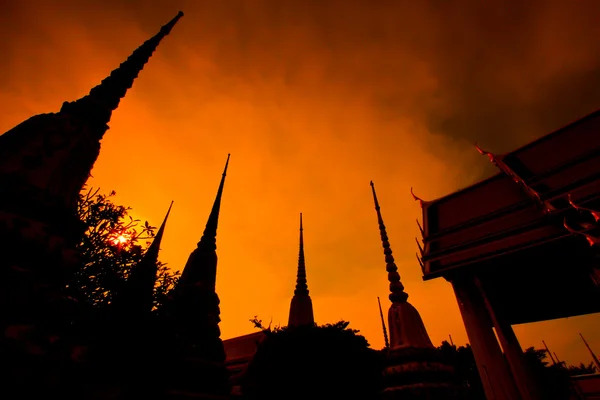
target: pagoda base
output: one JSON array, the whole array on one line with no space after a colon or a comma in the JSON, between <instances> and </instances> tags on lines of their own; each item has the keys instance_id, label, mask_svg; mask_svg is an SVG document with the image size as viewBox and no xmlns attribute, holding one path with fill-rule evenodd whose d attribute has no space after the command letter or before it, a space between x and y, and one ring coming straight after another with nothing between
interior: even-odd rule
<instances>
[{"instance_id":1,"label":"pagoda base","mask_svg":"<svg viewBox=\"0 0 600 400\"><path fill-rule=\"evenodd\" d=\"M383 372L383 381L384 389L381 394L381 398L385 400L406 399L461 399L459 388L453 383L454 369L443 361L441 355L436 348L414 348L408 347L386 350L386 365Z\"/></svg>"}]
</instances>

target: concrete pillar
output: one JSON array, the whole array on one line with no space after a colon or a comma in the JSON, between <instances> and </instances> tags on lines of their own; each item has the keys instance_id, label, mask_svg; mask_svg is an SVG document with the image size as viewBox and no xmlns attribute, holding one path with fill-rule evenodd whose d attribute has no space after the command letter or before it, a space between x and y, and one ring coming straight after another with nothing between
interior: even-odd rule
<instances>
[{"instance_id":1,"label":"concrete pillar","mask_svg":"<svg viewBox=\"0 0 600 400\"><path fill-rule=\"evenodd\" d=\"M509 370L495 335L492 328L492 323L484 302L472 276L464 276L455 278L451 280L474 356L486 395L488 400L517 400L521 398Z\"/></svg>"},{"instance_id":2,"label":"concrete pillar","mask_svg":"<svg viewBox=\"0 0 600 400\"><path fill-rule=\"evenodd\" d=\"M590 273L590 276L594 283L599 289L600 287L600 268L596 267L593 267Z\"/></svg>"},{"instance_id":3,"label":"concrete pillar","mask_svg":"<svg viewBox=\"0 0 600 400\"><path fill-rule=\"evenodd\" d=\"M492 322L496 330L496 333L507 360L515 382L523 400L540 400L543 398L537 380L534 376L529 365L527 365L521 346L511 326L500 313L497 312L492 306L482 284L476 277L475 282L478 288Z\"/></svg>"}]
</instances>

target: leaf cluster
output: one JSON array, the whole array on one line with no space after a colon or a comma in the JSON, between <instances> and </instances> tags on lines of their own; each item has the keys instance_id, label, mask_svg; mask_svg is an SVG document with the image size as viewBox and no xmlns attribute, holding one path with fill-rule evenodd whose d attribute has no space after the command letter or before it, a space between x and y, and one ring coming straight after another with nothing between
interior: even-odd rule
<instances>
[{"instance_id":1,"label":"leaf cluster","mask_svg":"<svg viewBox=\"0 0 600 400\"><path fill-rule=\"evenodd\" d=\"M104 307L108 305L128 277L133 267L141 261L155 234L156 228L146 221L142 223L130 215L132 208L114 204L113 199L116 194L113 190L107 195L100 193L99 189L90 189L81 193L78 205L78 216L85 228L77 247L80 257L80 264L71 277L66 288L68 295L84 307ZM155 307L162 303L178 280L179 273L170 271L165 263L158 261L158 273L155 288Z\"/></svg>"}]
</instances>

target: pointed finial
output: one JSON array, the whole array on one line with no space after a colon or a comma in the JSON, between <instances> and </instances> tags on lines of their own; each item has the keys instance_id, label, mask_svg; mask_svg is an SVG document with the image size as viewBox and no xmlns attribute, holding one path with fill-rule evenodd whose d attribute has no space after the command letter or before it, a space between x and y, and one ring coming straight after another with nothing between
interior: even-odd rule
<instances>
[{"instance_id":1,"label":"pointed finial","mask_svg":"<svg viewBox=\"0 0 600 400\"><path fill-rule=\"evenodd\" d=\"M380 315L382 326L384 339L385 347L388 348L389 348L389 340L388 338L386 326L383 313L382 310L380 299L379 296L378 298L377 296Z\"/></svg>"},{"instance_id":2,"label":"pointed finial","mask_svg":"<svg viewBox=\"0 0 600 400\"><path fill-rule=\"evenodd\" d=\"M152 310L154 299L154 288L157 276L158 268L158 257L161 243L164 233L166 225L173 203L172 201L162 223L157 232L150 246L139 263L132 268L130 275L123 288L123 292L117 294L114 304L118 312L123 312L127 313L134 312L148 312Z\"/></svg>"},{"instance_id":3,"label":"pointed finial","mask_svg":"<svg viewBox=\"0 0 600 400\"><path fill-rule=\"evenodd\" d=\"M160 246L160 243L164 234L165 229L167 221L169 217L174 201L171 201L170 205L164 218L162 223L157 232L154 238L154 240L151 246L157 243L157 246Z\"/></svg>"},{"instance_id":4,"label":"pointed finial","mask_svg":"<svg viewBox=\"0 0 600 400\"><path fill-rule=\"evenodd\" d=\"M125 61L97 86L91 89L90 93L82 98L74 102L65 102L60 111L75 115L79 115L101 126L106 126L110 120L111 114L118 106L120 101L125 95L128 89L131 88L135 79L149 60L163 38L168 35L174 26L184 14L180 11L175 18L161 28L159 32L153 37L148 40L132 53Z\"/></svg>"},{"instance_id":5,"label":"pointed finial","mask_svg":"<svg viewBox=\"0 0 600 400\"><path fill-rule=\"evenodd\" d=\"M172 200L165 216L161 225L156 233L152 242L146 253L145 258L149 258L148 259L153 261L155 265L156 263L160 249L161 242L164 235L165 227L171 211L174 202Z\"/></svg>"},{"instance_id":6,"label":"pointed finial","mask_svg":"<svg viewBox=\"0 0 600 400\"><path fill-rule=\"evenodd\" d=\"M198 243L196 248L190 255L181 273L181 275L174 292L178 296L182 296L176 302L182 301L181 306L187 301L183 299L188 287L199 286L211 287L214 290L216 283L217 266L218 262L216 251L217 248L216 243L218 223L221 201L230 157L229 153L227 158L215 199L203 233Z\"/></svg>"},{"instance_id":7,"label":"pointed finial","mask_svg":"<svg viewBox=\"0 0 600 400\"><path fill-rule=\"evenodd\" d=\"M298 265L297 274L297 278L296 287L294 293L296 295L308 295L309 293L306 276L305 258L304 253L303 232L303 228L302 213L300 213L300 225L299 248Z\"/></svg>"},{"instance_id":8,"label":"pointed finial","mask_svg":"<svg viewBox=\"0 0 600 400\"><path fill-rule=\"evenodd\" d=\"M410 191L411 195L415 201L418 201L420 206L423 207L424 203L424 201L419 197L414 194L413 189L411 186ZM372 182L371 183L372 185Z\"/></svg>"},{"instance_id":9,"label":"pointed finial","mask_svg":"<svg viewBox=\"0 0 600 400\"><path fill-rule=\"evenodd\" d=\"M406 302L408 298L408 294L404 291L404 287L401 282L399 273L393 257L391 248L384 223L382 217L378 200L373 182L371 180L370 184L372 188L372 192L375 205L381 238L385 256L386 268L388 275L388 280L390 283L390 293L389 297L392 303L397 303Z\"/></svg>"},{"instance_id":10,"label":"pointed finial","mask_svg":"<svg viewBox=\"0 0 600 400\"><path fill-rule=\"evenodd\" d=\"M211 243L212 247L213 245L216 250L216 240L220 208L226 175L230 158L230 154L228 154L224 169L215 200L210 214L202 237L199 243L205 241L205 244Z\"/></svg>"}]
</instances>

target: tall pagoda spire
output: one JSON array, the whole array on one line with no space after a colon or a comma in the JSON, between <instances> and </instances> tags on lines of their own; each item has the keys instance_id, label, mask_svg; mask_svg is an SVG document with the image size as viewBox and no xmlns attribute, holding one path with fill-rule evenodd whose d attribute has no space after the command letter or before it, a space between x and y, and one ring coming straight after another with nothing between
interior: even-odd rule
<instances>
[{"instance_id":1,"label":"tall pagoda spire","mask_svg":"<svg viewBox=\"0 0 600 400\"><path fill-rule=\"evenodd\" d=\"M161 41L184 14L180 11L176 17L160 29L159 33L140 46L116 69L85 96L73 102L64 102L59 113L41 114L30 118L0 136L0 185L3 193L7 190L13 192L2 197L14 198L23 197L24 193L41 192L47 203L75 211L79 193L88 178L100 151L100 141L107 130L112 113L118 106L120 102ZM29 199L17 199L18 204Z\"/></svg>"},{"instance_id":2,"label":"tall pagoda spire","mask_svg":"<svg viewBox=\"0 0 600 400\"><path fill-rule=\"evenodd\" d=\"M160 43L163 38L167 36L178 21L184 14L180 11L170 22L163 26L157 34L145 42L138 48L116 69L98 85L91 89L88 95L74 102L65 102L60 112L64 112L80 116L97 124L107 124L110 120L112 112L118 107L120 101L125 95L128 89L132 87L133 83Z\"/></svg>"},{"instance_id":3,"label":"tall pagoda spire","mask_svg":"<svg viewBox=\"0 0 600 400\"><path fill-rule=\"evenodd\" d=\"M35 344L31 346L23 343L9 344L28 364L30 349L43 349L36 354L52 353L50 343L65 336L72 326L65 318L65 309L73 306L63 290L71 274L80 264L76 246L85 228L77 216L79 194L89 176L100 151L100 141L107 129L110 116L158 44L183 14L179 13L177 17L163 28L160 33L140 47L117 69L86 96L72 103L65 103L59 112L36 115L22 122L0 136L0 251L3 255L0 264L3 277L0 287L0 329L8 333L27 325ZM27 393L28 388L9 376L6 380L16 383L8 392ZM14 360L0 361L3 370L13 370Z\"/></svg>"},{"instance_id":4,"label":"tall pagoda spire","mask_svg":"<svg viewBox=\"0 0 600 400\"><path fill-rule=\"evenodd\" d=\"M220 207L230 156L228 155L215 200L202 236L196 247L190 255L179 280L161 314L168 320L168 325L175 335L174 339L185 358L173 361L169 373L179 383L172 389L176 392L189 392L189 388L194 387L196 392L211 395L215 398L225 398L229 392L228 373L224 365L225 353L219 326L220 318L220 301L216 291L217 258L216 247L216 239ZM190 373L185 366L193 364L192 368L198 368L197 373Z\"/></svg>"},{"instance_id":5,"label":"tall pagoda spire","mask_svg":"<svg viewBox=\"0 0 600 400\"><path fill-rule=\"evenodd\" d=\"M373 182L370 181L379 227L380 234L384 251L385 259L390 291L389 297L392 302L388 315L388 322L390 333L390 348L407 347L418 347L433 348L432 344L418 311L407 301L408 297L401 282L397 267L394 260L385 225L382 217L380 207Z\"/></svg>"},{"instance_id":6,"label":"tall pagoda spire","mask_svg":"<svg viewBox=\"0 0 600 400\"><path fill-rule=\"evenodd\" d=\"M388 273L388 280L390 283L390 293L389 298L394 303L399 303L406 302L408 298L408 294L404 291L404 287L400 280L400 276L393 256L392 251L387 234L386 228L381 214L380 207L373 182L371 181L370 183L376 210L380 233L384 251L386 265L386 269Z\"/></svg>"},{"instance_id":7,"label":"tall pagoda spire","mask_svg":"<svg viewBox=\"0 0 600 400\"><path fill-rule=\"evenodd\" d=\"M308 295L309 293L307 284L306 273L305 260L304 251L303 230L302 217L302 213L300 213L300 226L299 249L298 266L296 287L294 293L296 295Z\"/></svg>"},{"instance_id":8,"label":"tall pagoda spire","mask_svg":"<svg viewBox=\"0 0 600 400\"><path fill-rule=\"evenodd\" d=\"M455 398L455 390L451 383L452 368L443 362L441 356L431 342L419 312L407 301L408 295L404 290L392 252L373 182L370 181L385 258L390 291L389 297L392 303L388 312L389 346L386 350L386 367L383 372L384 384L383 399L422 398L441 398L448 399Z\"/></svg>"},{"instance_id":9,"label":"tall pagoda spire","mask_svg":"<svg viewBox=\"0 0 600 400\"><path fill-rule=\"evenodd\" d=\"M300 227L299 250L297 277L296 285L293 298L291 302L288 326L314 325L314 317L312 303L307 285L305 261L304 250L303 232L302 213L300 213Z\"/></svg>"},{"instance_id":10,"label":"tall pagoda spire","mask_svg":"<svg viewBox=\"0 0 600 400\"><path fill-rule=\"evenodd\" d=\"M163 221L156 234L150 246L141 261L133 267L129 277L124 286L121 293L119 293L113 304L122 314L128 317L132 317L131 313L143 314L151 311L153 306L154 290L158 269L158 258L162 239L164 235L165 227L172 208L173 202L171 202Z\"/></svg>"},{"instance_id":11,"label":"tall pagoda spire","mask_svg":"<svg viewBox=\"0 0 600 400\"><path fill-rule=\"evenodd\" d=\"M210 287L214 290L216 283L217 257L216 250L216 241L218 224L221 202L227 171L230 158L230 154L228 154L226 162L222 176L212 208L202 236L195 249L191 254L183 270L178 286L184 287L190 285L198 285Z\"/></svg>"}]
</instances>

